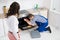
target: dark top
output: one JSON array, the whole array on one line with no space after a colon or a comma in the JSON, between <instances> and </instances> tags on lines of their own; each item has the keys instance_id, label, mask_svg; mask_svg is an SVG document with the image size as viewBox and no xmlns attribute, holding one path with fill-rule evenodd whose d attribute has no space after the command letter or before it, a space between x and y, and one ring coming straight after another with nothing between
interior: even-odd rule
<instances>
[{"instance_id":1,"label":"dark top","mask_svg":"<svg viewBox=\"0 0 60 40\"><path fill-rule=\"evenodd\" d=\"M29 27L29 24L25 21L24 20L24 19L28 19L30 22L30 19L26 17L22 17L24 18L19 18L18 20L19 22L18 27L23 30L25 30L28 25Z\"/></svg>"}]
</instances>

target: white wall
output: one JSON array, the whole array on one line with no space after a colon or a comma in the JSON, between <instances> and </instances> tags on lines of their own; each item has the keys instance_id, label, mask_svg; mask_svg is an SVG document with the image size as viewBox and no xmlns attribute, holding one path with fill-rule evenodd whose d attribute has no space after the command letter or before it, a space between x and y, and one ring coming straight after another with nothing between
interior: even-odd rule
<instances>
[{"instance_id":1,"label":"white wall","mask_svg":"<svg viewBox=\"0 0 60 40\"><path fill-rule=\"evenodd\" d=\"M4 5L5 6L6 5L9 9L10 4L14 1L17 1L21 6L21 11L23 9L27 9L34 8L35 4L38 4L40 8L41 7L45 7L49 8L50 4L50 0L0 0L0 13L3 13L2 9Z\"/></svg>"},{"instance_id":2,"label":"white wall","mask_svg":"<svg viewBox=\"0 0 60 40\"><path fill-rule=\"evenodd\" d=\"M50 9L51 1L52 0L44 0L43 2L43 6L49 9Z\"/></svg>"},{"instance_id":3,"label":"white wall","mask_svg":"<svg viewBox=\"0 0 60 40\"><path fill-rule=\"evenodd\" d=\"M0 13L3 13L2 9L3 11L3 7L5 4L3 0L0 0Z\"/></svg>"}]
</instances>

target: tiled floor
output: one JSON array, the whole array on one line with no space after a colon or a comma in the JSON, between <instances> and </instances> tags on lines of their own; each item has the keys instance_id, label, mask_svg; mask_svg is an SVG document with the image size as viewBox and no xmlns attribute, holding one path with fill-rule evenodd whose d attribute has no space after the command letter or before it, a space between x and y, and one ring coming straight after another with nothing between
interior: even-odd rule
<instances>
[{"instance_id":1,"label":"tiled floor","mask_svg":"<svg viewBox=\"0 0 60 40\"><path fill-rule=\"evenodd\" d=\"M27 31L21 31L21 32L20 36L21 40L60 40L60 29L53 26L50 26L52 31L51 35L49 32L41 32L40 35L41 37L40 38L36 38L32 39L30 35L30 32L26 30ZM0 40L6 40L4 37L0 37ZM1 22L0 20L0 24L3 24ZM0 29L1 27L3 25L0 25ZM0 35L1 33L1 28L0 30ZM5 28L6 28L6 27L5 26ZM4 38L5 39L3 39L3 38Z\"/></svg>"},{"instance_id":2,"label":"tiled floor","mask_svg":"<svg viewBox=\"0 0 60 40\"><path fill-rule=\"evenodd\" d=\"M48 31L44 32L41 32L40 35L42 37L38 38L34 38L32 39L30 35L30 32L28 31L21 31L20 37L21 35L21 40L60 40L60 30L55 28L56 27L50 26L52 31L51 35Z\"/></svg>"}]
</instances>

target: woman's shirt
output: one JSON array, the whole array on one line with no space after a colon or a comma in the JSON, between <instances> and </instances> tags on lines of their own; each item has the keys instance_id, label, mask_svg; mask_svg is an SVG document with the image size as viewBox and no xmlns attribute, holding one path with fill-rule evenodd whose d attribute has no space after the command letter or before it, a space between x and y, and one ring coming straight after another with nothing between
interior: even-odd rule
<instances>
[{"instance_id":1,"label":"woman's shirt","mask_svg":"<svg viewBox=\"0 0 60 40\"><path fill-rule=\"evenodd\" d=\"M13 16L9 16L7 19L9 30L9 31L13 33L16 38L18 38L17 31L18 33L18 20L16 16L12 15Z\"/></svg>"}]
</instances>

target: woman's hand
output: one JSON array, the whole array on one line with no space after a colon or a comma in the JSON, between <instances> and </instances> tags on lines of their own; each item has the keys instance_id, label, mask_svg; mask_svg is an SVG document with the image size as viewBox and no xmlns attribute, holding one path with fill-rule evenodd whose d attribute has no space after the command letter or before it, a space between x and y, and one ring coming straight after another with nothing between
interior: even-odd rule
<instances>
[{"instance_id":1,"label":"woman's hand","mask_svg":"<svg viewBox=\"0 0 60 40\"><path fill-rule=\"evenodd\" d=\"M31 28L33 26L28 26L26 27Z\"/></svg>"},{"instance_id":2,"label":"woman's hand","mask_svg":"<svg viewBox=\"0 0 60 40\"><path fill-rule=\"evenodd\" d=\"M28 19L24 19L24 21L26 21L29 25L33 25L32 24Z\"/></svg>"},{"instance_id":3,"label":"woman's hand","mask_svg":"<svg viewBox=\"0 0 60 40\"><path fill-rule=\"evenodd\" d=\"M20 32L21 30L19 28L18 33L18 40L20 40Z\"/></svg>"},{"instance_id":4,"label":"woman's hand","mask_svg":"<svg viewBox=\"0 0 60 40\"><path fill-rule=\"evenodd\" d=\"M18 37L18 40L20 40L20 37Z\"/></svg>"},{"instance_id":5,"label":"woman's hand","mask_svg":"<svg viewBox=\"0 0 60 40\"><path fill-rule=\"evenodd\" d=\"M18 40L20 40L20 33L18 31Z\"/></svg>"}]
</instances>

